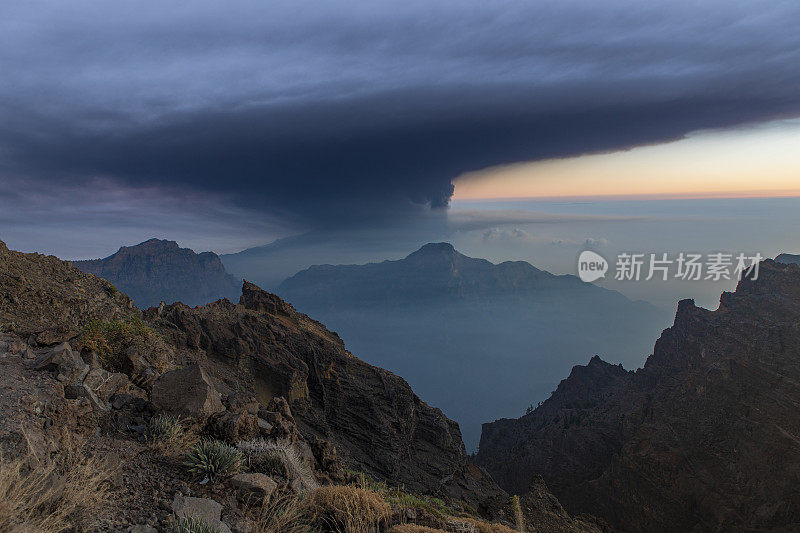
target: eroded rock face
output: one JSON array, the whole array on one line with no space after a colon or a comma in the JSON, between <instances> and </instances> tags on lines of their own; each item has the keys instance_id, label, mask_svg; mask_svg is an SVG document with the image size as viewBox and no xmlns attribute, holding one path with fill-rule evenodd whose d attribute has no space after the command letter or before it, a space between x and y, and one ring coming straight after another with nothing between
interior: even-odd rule
<instances>
[{"instance_id":1,"label":"eroded rock face","mask_svg":"<svg viewBox=\"0 0 800 533\"><path fill-rule=\"evenodd\" d=\"M167 372L158 378L153 385L151 400L158 409L189 419L205 419L210 416L225 410L221 398L204 371L198 364L193 364L184 368Z\"/></svg>"},{"instance_id":2,"label":"eroded rock face","mask_svg":"<svg viewBox=\"0 0 800 533\"><path fill-rule=\"evenodd\" d=\"M632 373L594 359L585 367L576 367L551 398L533 412L517 420L502 420L485 425L478 459L507 490L516 491L538 472L571 513L587 512L603 518L622 531L705 531L795 529L800 525L800 498L797 491L800 467L800 334L800 267L768 261L762 262L759 280L741 280L735 293L723 293L717 312L698 308L689 300L680 302L673 326L663 332L644 368Z\"/></svg>"}]
</instances>

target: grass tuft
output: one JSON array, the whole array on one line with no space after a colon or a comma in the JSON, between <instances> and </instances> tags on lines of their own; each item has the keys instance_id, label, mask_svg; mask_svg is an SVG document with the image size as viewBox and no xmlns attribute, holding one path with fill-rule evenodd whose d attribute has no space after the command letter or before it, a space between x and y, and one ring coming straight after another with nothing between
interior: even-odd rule
<instances>
[{"instance_id":1,"label":"grass tuft","mask_svg":"<svg viewBox=\"0 0 800 533\"><path fill-rule=\"evenodd\" d=\"M196 438L191 434L185 430L180 418L169 414L162 413L151 418L147 426L145 436L147 443L152 447L167 453L183 452L191 445Z\"/></svg>"},{"instance_id":2,"label":"grass tuft","mask_svg":"<svg viewBox=\"0 0 800 533\"><path fill-rule=\"evenodd\" d=\"M219 533L218 528L199 517L187 516L186 517L178 518L173 521L170 529L171 533Z\"/></svg>"},{"instance_id":3,"label":"grass tuft","mask_svg":"<svg viewBox=\"0 0 800 533\"><path fill-rule=\"evenodd\" d=\"M286 495L264 502L257 512L250 533L307 533L312 530L311 526L300 501L296 496Z\"/></svg>"},{"instance_id":4,"label":"grass tuft","mask_svg":"<svg viewBox=\"0 0 800 533\"><path fill-rule=\"evenodd\" d=\"M31 454L12 460L0 456L0 531L20 533L60 533L66 531L82 531L90 528L91 522L95 520L99 509L108 503L109 495L108 481L111 476L110 466L96 458L87 458L70 443L54 459L42 460Z\"/></svg>"},{"instance_id":5,"label":"grass tuft","mask_svg":"<svg viewBox=\"0 0 800 533\"><path fill-rule=\"evenodd\" d=\"M236 446L244 455L251 470L290 480L299 479L304 489L313 490L319 486L309 466L305 463L294 445L286 440L268 441L261 439L254 439L240 442Z\"/></svg>"}]
</instances>

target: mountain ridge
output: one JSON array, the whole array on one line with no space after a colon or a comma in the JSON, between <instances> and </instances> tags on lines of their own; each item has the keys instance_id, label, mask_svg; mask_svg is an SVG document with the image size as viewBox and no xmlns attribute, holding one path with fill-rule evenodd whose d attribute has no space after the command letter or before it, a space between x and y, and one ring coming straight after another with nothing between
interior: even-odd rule
<instances>
[{"instance_id":1,"label":"mountain ridge","mask_svg":"<svg viewBox=\"0 0 800 533\"><path fill-rule=\"evenodd\" d=\"M153 238L132 246L123 246L115 253L105 258L72 262L77 268L108 280L129 295L143 308L156 306L162 301L169 303L181 301L189 305L198 305L208 303L223 297L237 298L241 281L227 273L218 255L212 252L196 253L190 249L181 247L174 241Z\"/></svg>"}]
</instances>

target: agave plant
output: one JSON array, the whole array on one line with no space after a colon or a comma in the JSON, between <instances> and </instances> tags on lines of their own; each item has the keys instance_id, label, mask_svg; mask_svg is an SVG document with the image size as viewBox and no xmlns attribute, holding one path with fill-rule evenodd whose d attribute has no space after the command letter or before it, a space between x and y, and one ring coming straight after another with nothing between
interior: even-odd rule
<instances>
[{"instance_id":1,"label":"agave plant","mask_svg":"<svg viewBox=\"0 0 800 533\"><path fill-rule=\"evenodd\" d=\"M235 448L221 441L213 439L203 439L186 454L185 462L191 472L204 476L210 479L234 473L238 471L242 463L243 458L241 452Z\"/></svg>"}]
</instances>

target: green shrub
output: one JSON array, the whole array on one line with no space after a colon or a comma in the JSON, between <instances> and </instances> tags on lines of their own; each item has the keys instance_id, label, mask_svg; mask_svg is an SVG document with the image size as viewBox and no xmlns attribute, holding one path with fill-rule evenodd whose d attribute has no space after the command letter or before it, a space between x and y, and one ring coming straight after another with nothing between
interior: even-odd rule
<instances>
[{"instance_id":1,"label":"green shrub","mask_svg":"<svg viewBox=\"0 0 800 533\"><path fill-rule=\"evenodd\" d=\"M221 441L212 439L203 439L187 453L185 462L191 472L199 475L203 475L211 479L237 472L241 466L243 459L241 452L235 448Z\"/></svg>"},{"instance_id":2,"label":"green shrub","mask_svg":"<svg viewBox=\"0 0 800 533\"><path fill-rule=\"evenodd\" d=\"M133 317L125 320L111 321L91 320L84 327L79 338L80 348L96 352L103 366L106 370L115 371L121 370L118 363L125 350L136 342L149 340L155 334L153 330L144 324L143 320Z\"/></svg>"},{"instance_id":3,"label":"green shrub","mask_svg":"<svg viewBox=\"0 0 800 533\"><path fill-rule=\"evenodd\" d=\"M220 531L214 525L210 524L201 518L192 516L186 516L173 521L171 529L171 533L217 533Z\"/></svg>"}]
</instances>

